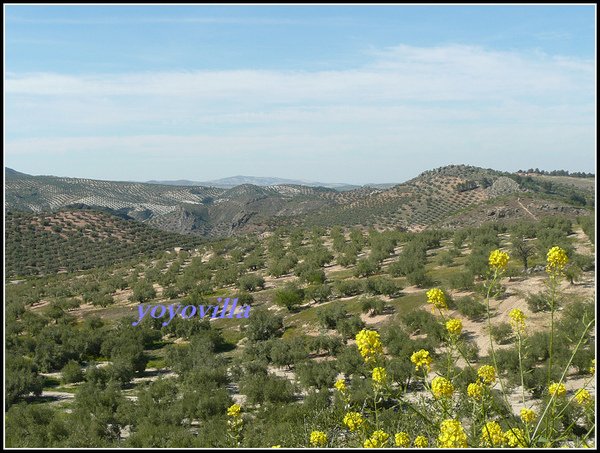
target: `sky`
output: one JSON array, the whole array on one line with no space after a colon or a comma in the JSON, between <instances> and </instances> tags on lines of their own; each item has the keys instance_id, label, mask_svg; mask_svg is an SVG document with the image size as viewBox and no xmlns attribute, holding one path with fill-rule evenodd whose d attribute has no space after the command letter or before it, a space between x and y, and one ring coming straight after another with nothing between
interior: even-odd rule
<instances>
[{"instance_id":1,"label":"sky","mask_svg":"<svg viewBox=\"0 0 600 453\"><path fill-rule=\"evenodd\" d=\"M426 170L450 164L466 164L506 171L532 168L595 172L596 128L595 7L590 5L564 6L260 6L151 5L147 6L68 6L4 5L5 165L24 173L116 180L188 179L202 182L235 175L267 176L325 182L368 183L405 181Z\"/></svg>"}]
</instances>

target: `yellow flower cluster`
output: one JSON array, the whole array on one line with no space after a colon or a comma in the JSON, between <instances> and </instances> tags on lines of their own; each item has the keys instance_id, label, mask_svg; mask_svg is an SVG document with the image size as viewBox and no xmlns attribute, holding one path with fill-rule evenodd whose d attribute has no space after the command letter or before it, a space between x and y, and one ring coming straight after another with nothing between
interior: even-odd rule
<instances>
[{"instance_id":1,"label":"yellow flower cluster","mask_svg":"<svg viewBox=\"0 0 600 453\"><path fill-rule=\"evenodd\" d=\"M480 382L476 382L474 383L470 383L467 388L467 393L469 397L473 399L478 401L482 399L483 394L483 390L484 388L482 383Z\"/></svg>"},{"instance_id":2,"label":"yellow flower cluster","mask_svg":"<svg viewBox=\"0 0 600 453\"><path fill-rule=\"evenodd\" d=\"M568 258L565 250L557 246L554 246L548 251L547 256L547 262L546 271L549 273L558 273L562 271L568 262Z\"/></svg>"},{"instance_id":3,"label":"yellow flower cluster","mask_svg":"<svg viewBox=\"0 0 600 453\"><path fill-rule=\"evenodd\" d=\"M562 383L553 383L549 385L548 392L551 396L553 395L557 397L562 397L566 395L566 388L564 384Z\"/></svg>"},{"instance_id":4,"label":"yellow flower cluster","mask_svg":"<svg viewBox=\"0 0 600 453\"><path fill-rule=\"evenodd\" d=\"M322 447L326 445L327 443L327 436L324 432L320 431L313 431L310 436L310 444L313 446L318 447Z\"/></svg>"},{"instance_id":5,"label":"yellow flower cluster","mask_svg":"<svg viewBox=\"0 0 600 453\"><path fill-rule=\"evenodd\" d=\"M425 368L429 372L432 359L428 351L422 349L417 352L413 353L411 357L411 363L415 364L415 368L417 371L421 368Z\"/></svg>"},{"instance_id":6,"label":"yellow flower cluster","mask_svg":"<svg viewBox=\"0 0 600 453\"><path fill-rule=\"evenodd\" d=\"M356 336L356 343L359 351L365 362L369 363L374 361L383 354L383 347L381 342L379 333L375 331L363 329Z\"/></svg>"},{"instance_id":7,"label":"yellow flower cluster","mask_svg":"<svg viewBox=\"0 0 600 453\"><path fill-rule=\"evenodd\" d=\"M485 423L487 424L481 428L481 440L484 445L493 447L497 446L501 446L504 442L504 434L499 424L494 421Z\"/></svg>"},{"instance_id":8,"label":"yellow flower cluster","mask_svg":"<svg viewBox=\"0 0 600 453\"><path fill-rule=\"evenodd\" d=\"M335 382L334 387L341 393L345 393L347 389L346 384L344 379L339 379Z\"/></svg>"},{"instance_id":9,"label":"yellow flower cluster","mask_svg":"<svg viewBox=\"0 0 600 453\"><path fill-rule=\"evenodd\" d=\"M281 445L274 445L270 448L281 448Z\"/></svg>"},{"instance_id":10,"label":"yellow flower cluster","mask_svg":"<svg viewBox=\"0 0 600 453\"><path fill-rule=\"evenodd\" d=\"M372 378L374 382L378 384L382 384L386 381L387 377L387 373L384 367L375 367L372 372Z\"/></svg>"},{"instance_id":11,"label":"yellow flower cluster","mask_svg":"<svg viewBox=\"0 0 600 453\"><path fill-rule=\"evenodd\" d=\"M510 447L517 448L515 447L524 448L527 446L525 442L525 436L522 430L518 428L513 428L508 430L504 433L505 443Z\"/></svg>"},{"instance_id":12,"label":"yellow flower cluster","mask_svg":"<svg viewBox=\"0 0 600 453\"><path fill-rule=\"evenodd\" d=\"M519 309L515 308L509 312L510 323L514 331L518 333L523 331L525 328L525 321L526 317L524 313Z\"/></svg>"},{"instance_id":13,"label":"yellow flower cluster","mask_svg":"<svg viewBox=\"0 0 600 453\"><path fill-rule=\"evenodd\" d=\"M496 374L495 369L493 366L489 365L484 365L479 368L477 373L482 382L486 384L491 384L495 382L496 378Z\"/></svg>"},{"instance_id":14,"label":"yellow flower cluster","mask_svg":"<svg viewBox=\"0 0 600 453\"><path fill-rule=\"evenodd\" d=\"M409 447L410 443L410 439L407 433L405 432L395 433L395 446L404 448Z\"/></svg>"},{"instance_id":15,"label":"yellow flower cluster","mask_svg":"<svg viewBox=\"0 0 600 453\"><path fill-rule=\"evenodd\" d=\"M427 438L423 436L420 435L416 437L414 441L414 446L417 448L424 448L428 447L429 443Z\"/></svg>"},{"instance_id":16,"label":"yellow flower cluster","mask_svg":"<svg viewBox=\"0 0 600 453\"><path fill-rule=\"evenodd\" d=\"M433 305L432 308L432 313L434 308L435 306L439 309L444 309L448 308L447 306L446 297L443 291L438 288L434 288L429 290L426 294L427 298L427 302Z\"/></svg>"},{"instance_id":17,"label":"yellow flower cluster","mask_svg":"<svg viewBox=\"0 0 600 453\"><path fill-rule=\"evenodd\" d=\"M360 413L356 412L348 412L344 417L343 422L349 429L350 431L354 431L359 428L364 424L364 419Z\"/></svg>"},{"instance_id":18,"label":"yellow flower cluster","mask_svg":"<svg viewBox=\"0 0 600 453\"><path fill-rule=\"evenodd\" d=\"M501 271L507 268L509 259L509 255L505 252L499 250L495 250L490 253L489 258L489 264L492 269L497 271Z\"/></svg>"},{"instance_id":19,"label":"yellow flower cluster","mask_svg":"<svg viewBox=\"0 0 600 453\"><path fill-rule=\"evenodd\" d=\"M537 415L535 411L531 409L523 408L522 408L520 412L520 416L521 420L525 423L532 423L535 419Z\"/></svg>"},{"instance_id":20,"label":"yellow flower cluster","mask_svg":"<svg viewBox=\"0 0 600 453\"><path fill-rule=\"evenodd\" d=\"M233 404L233 405L229 407L227 411L227 415L234 418L240 417L241 413L241 406L238 404Z\"/></svg>"},{"instance_id":21,"label":"yellow flower cluster","mask_svg":"<svg viewBox=\"0 0 600 453\"><path fill-rule=\"evenodd\" d=\"M448 332L452 335L458 336L461 332L463 327L462 322L460 319L449 319L446 323L446 328Z\"/></svg>"},{"instance_id":22,"label":"yellow flower cluster","mask_svg":"<svg viewBox=\"0 0 600 453\"><path fill-rule=\"evenodd\" d=\"M364 448L382 448L387 442L389 438L389 434L388 434L381 430L378 430L373 433L369 439L365 440L363 444Z\"/></svg>"},{"instance_id":23,"label":"yellow flower cluster","mask_svg":"<svg viewBox=\"0 0 600 453\"><path fill-rule=\"evenodd\" d=\"M432 381L431 386L432 392L436 399L451 397L453 392L454 392L454 388L451 382L447 379L440 376L436 376Z\"/></svg>"},{"instance_id":24,"label":"yellow flower cluster","mask_svg":"<svg viewBox=\"0 0 600 453\"><path fill-rule=\"evenodd\" d=\"M583 388L578 390L577 391L574 398L579 405L585 405L591 402L591 397L590 392Z\"/></svg>"},{"instance_id":25,"label":"yellow flower cluster","mask_svg":"<svg viewBox=\"0 0 600 453\"><path fill-rule=\"evenodd\" d=\"M591 363L592 363L591 368L590 366L589 371L592 375L593 374L595 373L595 367L596 361L594 358Z\"/></svg>"},{"instance_id":26,"label":"yellow flower cluster","mask_svg":"<svg viewBox=\"0 0 600 453\"><path fill-rule=\"evenodd\" d=\"M467 448L467 437L463 427L459 420L447 419L441 423L440 432L438 439L438 447L443 448Z\"/></svg>"}]
</instances>

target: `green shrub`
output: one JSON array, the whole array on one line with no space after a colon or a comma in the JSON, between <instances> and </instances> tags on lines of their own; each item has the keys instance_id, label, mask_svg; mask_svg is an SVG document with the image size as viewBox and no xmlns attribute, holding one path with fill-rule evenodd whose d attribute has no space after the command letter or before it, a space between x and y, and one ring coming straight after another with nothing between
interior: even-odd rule
<instances>
[{"instance_id":1,"label":"green shrub","mask_svg":"<svg viewBox=\"0 0 600 453\"><path fill-rule=\"evenodd\" d=\"M463 290L469 290L473 289L474 285L474 274L470 271L466 270L466 271L459 272L450 276L449 280L449 284L452 289Z\"/></svg>"},{"instance_id":2,"label":"green shrub","mask_svg":"<svg viewBox=\"0 0 600 453\"><path fill-rule=\"evenodd\" d=\"M491 326L491 334L495 342L499 344L504 344L508 343L512 340L513 336L513 332L512 328L510 324L506 322L504 322Z\"/></svg>"},{"instance_id":3,"label":"green shrub","mask_svg":"<svg viewBox=\"0 0 600 453\"><path fill-rule=\"evenodd\" d=\"M363 282L359 280L342 280L335 283L335 288L338 294L344 297L354 296L360 294L363 290Z\"/></svg>"},{"instance_id":4,"label":"green shrub","mask_svg":"<svg viewBox=\"0 0 600 453\"><path fill-rule=\"evenodd\" d=\"M526 298L528 307L533 313L544 311L550 311L551 307L550 304L550 296L545 292L539 292L541 293L529 294Z\"/></svg>"},{"instance_id":5,"label":"green shrub","mask_svg":"<svg viewBox=\"0 0 600 453\"><path fill-rule=\"evenodd\" d=\"M293 310L296 306L301 304L304 299L304 290L300 288L293 283L287 283L284 287L279 289L275 292L274 301L277 305L284 306L289 310Z\"/></svg>"},{"instance_id":6,"label":"green shrub","mask_svg":"<svg viewBox=\"0 0 600 453\"><path fill-rule=\"evenodd\" d=\"M370 316L374 316L383 314L385 307L385 303L383 300L375 298L364 298L360 300L361 305L361 309L362 313L369 313L370 311Z\"/></svg>"},{"instance_id":7,"label":"green shrub","mask_svg":"<svg viewBox=\"0 0 600 453\"><path fill-rule=\"evenodd\" d=\"M342 303L331 302L331 303L316 310L316 315L319 322L322 326L328 329L335 329L339 321L344 319L348 316L345 308Z\"/></svg>"},{"instance_id":8,"label":"green shrub","mask_svg":"<svg viewBox=\"0 0 600 453\"><path fill-rule=\"evenodd\" d=\"M472 320L480 320L488 312L484 304L469 296L465 296L455 301L456 306L458 311L463 315L467 317Z\"/></svg>"},{"instance_id":9,"label":"green shrub","mask_svg":"<svg viewBox=\"0 0 600 453\"><path fill-rule=\"evenodd\" d=\"M61 379L63 383L70 383L81 382L84 378L84 374L78 362L71 360L62 368L61 373Z\"/></svg>"}]
</instances>

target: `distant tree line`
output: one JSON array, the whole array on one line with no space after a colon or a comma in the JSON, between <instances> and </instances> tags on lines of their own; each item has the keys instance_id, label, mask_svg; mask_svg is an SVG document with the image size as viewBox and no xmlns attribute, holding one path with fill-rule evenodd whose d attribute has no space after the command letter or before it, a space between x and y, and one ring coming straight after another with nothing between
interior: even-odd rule
<instances>
[{"instance_id":1,"label":"distant tree line","mask_svg":"<svg viewBox=\"0 0 600 453\"><path fill-rule=\"evenodd\" d=\"M557 170L549 171L541 170L537 168L531 168L525 171L520 169L517 173L533 173L542 175L555 176L566 176L584 178L595 178L595 173L577 172L570 172L566 170Z\"/></svg>"}]
</instances>

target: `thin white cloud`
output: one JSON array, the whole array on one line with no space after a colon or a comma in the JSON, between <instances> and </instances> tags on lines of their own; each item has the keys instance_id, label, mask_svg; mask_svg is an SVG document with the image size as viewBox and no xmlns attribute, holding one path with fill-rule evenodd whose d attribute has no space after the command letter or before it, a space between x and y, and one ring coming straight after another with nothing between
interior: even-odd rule
<instances>
[{"instance_id":1,"label":"thin white cloud","mask_svg":"<svg viewBox=\"0 0 600 453\"><path fill-rule=\"evenodd\" d=\"M266 155L274 159L312 153L315 157L343 152L358 156L381 156L396 152L417 153L424 158L446 149L457 155L483 149L493 153L503 149L503 159L523 159L525 155L557 155L562 148L582 157L589 153L588 165L594 163L595 71L594 61L532 52L510 52L458 45L421 47L403 45L371 52L371 61L361 67L331 71L236 70L73 75L52 73L8 74L5 82L6 102L7 157L68 153L72 159L105 150L135 156L145 152L155 156L185 157L201 155L216 161L216 153L231 158L253 155L260 161Z\"/></svg>"},{"instance_id":2,"label":"thin white cloud","mask_svg":"<svg viewBox=\"0 0 600 453\"><path fill-rule=\"evenodd\" d=\"M477 47L455 46L425 48L400 46L379 53L373 63L362 68L332 71L281 71L247 70L170 72L137 73L131 74L69 75L46 73L7 76L6 89L9 94L21 94L55 96L148 96L193 97L197 99L259 99L263 102L274 102L374 100L475 100L498 99L522 95L549 95L556 92L576 93L593 86L594 66L592 61L547 56L542 54L525 55L518 53L487 51Z\"/></svg>"}]
</instances>

